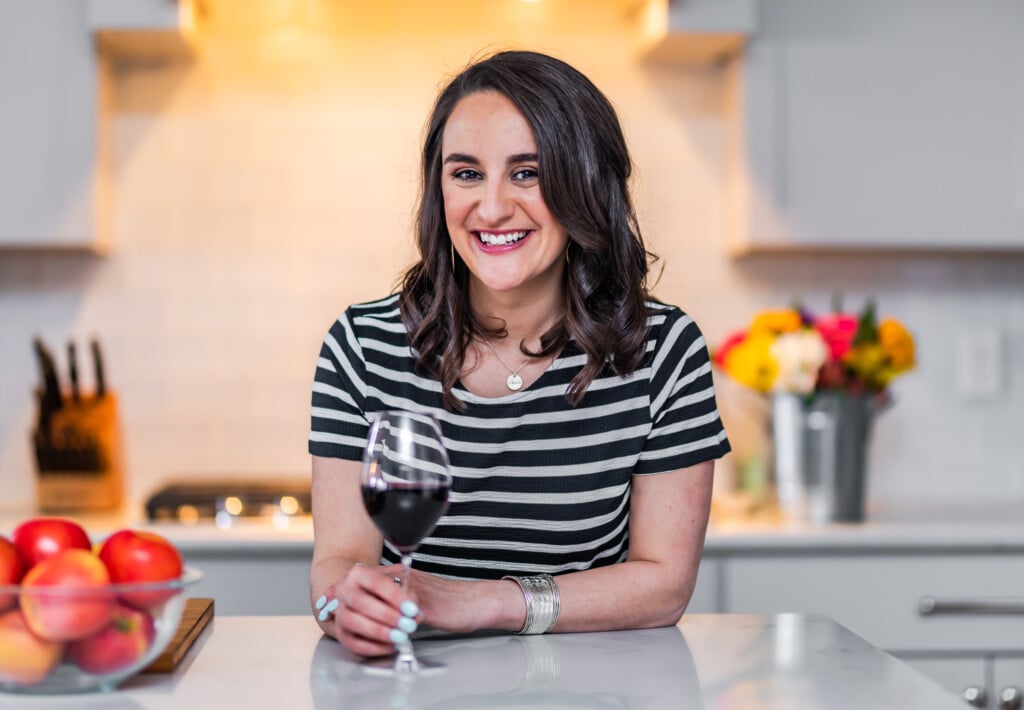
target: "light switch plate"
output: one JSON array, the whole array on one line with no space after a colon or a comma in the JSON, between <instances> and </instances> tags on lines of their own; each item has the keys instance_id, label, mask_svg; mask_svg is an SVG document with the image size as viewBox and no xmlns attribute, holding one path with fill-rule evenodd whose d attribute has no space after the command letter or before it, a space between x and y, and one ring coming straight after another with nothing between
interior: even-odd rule
<instances>
[{"instance_id":1,"label":"light switch plate","mask_svg":"<svg viewBox=\"0 0 1024 710\"><path fill-rule=\"evenodd\" d=\"M955 384L958 395L964 399L979 400L989 400L1000 396L1003 384L1003 365L1002 338L999 329L993 328L970 328L957 333L955 341Z\"/></svg>"}]
</instances>

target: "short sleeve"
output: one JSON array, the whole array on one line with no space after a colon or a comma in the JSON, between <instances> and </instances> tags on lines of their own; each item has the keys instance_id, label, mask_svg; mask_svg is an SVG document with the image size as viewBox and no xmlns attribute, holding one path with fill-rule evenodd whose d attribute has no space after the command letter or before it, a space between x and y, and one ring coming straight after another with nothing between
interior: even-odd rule
<instances>
[{"instance_id":1,"label":"short sleeve","mask_svg":"<svg viewBox=\"0 0 1024 710\"><path fill-rule=\"evenodd\" d=\"M351 314L349 310L333 324L324 339L317 362L313 384L311 406L311 424L308 447L311 454L318 456L354 460L361 460L369 427L364 411L366 387L365 380L366 367L361 348L352 325Z\"/></svg>"},{"instance_id":2,"label":"short sleeve","mask_svg":"<svg viewBox=\"0 0 1024 710\"><path fill-rule=\"evenodd\" d=\"M647 441L636 466L635 474L653 474L676 470L721 457L730 451L730 445L717 408L710 359L705 339L696 323L686 314L675 308L663 307L664 320L659 324L655 347L650 359L650 413L652 425Z\"/></svg>"}]
</instances>

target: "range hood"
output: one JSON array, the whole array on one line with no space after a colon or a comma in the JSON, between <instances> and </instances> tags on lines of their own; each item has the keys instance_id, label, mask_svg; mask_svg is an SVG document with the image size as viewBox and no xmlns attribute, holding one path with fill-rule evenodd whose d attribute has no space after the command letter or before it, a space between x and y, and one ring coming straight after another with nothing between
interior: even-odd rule
<instances>
[{"instance_id":1,"label":"range hood","mask_svg":"<svg viewBox=\"0 0 1024 710\"><path fill-rule=\"evenodd\" d=\"M758 22L758 0L646 0L642 6L644 33L644 53L650 60L670 62L678 66L699 66L719 63L738 54L756 30Z\"/></svg>"}]
</instances>

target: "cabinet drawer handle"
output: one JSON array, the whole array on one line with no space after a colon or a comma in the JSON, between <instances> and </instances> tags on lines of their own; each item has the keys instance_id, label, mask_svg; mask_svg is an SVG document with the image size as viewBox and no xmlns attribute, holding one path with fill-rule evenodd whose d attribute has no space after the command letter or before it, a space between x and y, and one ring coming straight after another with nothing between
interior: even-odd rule
<instances>
[{"instance_id":1,"label":"cabinet drawer handle","mask_svg":"<svg viewBox=\"0 0 1024 710\"><path fill-rule=\"evenodd\" d=\"M921 598L918 603L918 612L920 616L951 615L1023 614L1024 614L1024 598L958 599L941 599L927 596Z\"/></svg>"}]
</instances>

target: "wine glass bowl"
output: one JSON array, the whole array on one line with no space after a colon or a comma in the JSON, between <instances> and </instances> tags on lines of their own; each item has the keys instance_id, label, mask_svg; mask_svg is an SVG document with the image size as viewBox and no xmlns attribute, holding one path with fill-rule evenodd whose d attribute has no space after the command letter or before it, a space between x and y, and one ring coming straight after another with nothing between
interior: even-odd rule
<instances>
[{"instance_id":1,"label":"wine glass bowl","mask_svg":"<svg viewBox=\"0 0 1024 710\"><path fill-rule=\"evenodd\" d=\"M452 480L449 470L449 462L440 425L430 414L402 411L385 411L376 415L372 421L362 462L361 487L363 502L369 516L388 544L400 554L402 568L400 583L406 591L413 552L431 532L447 509ZM397 645L398 655L394 664L388 670L393 673L413 673L430 664L416 660L410 642Z\"/></svg>"}]
</instances>

